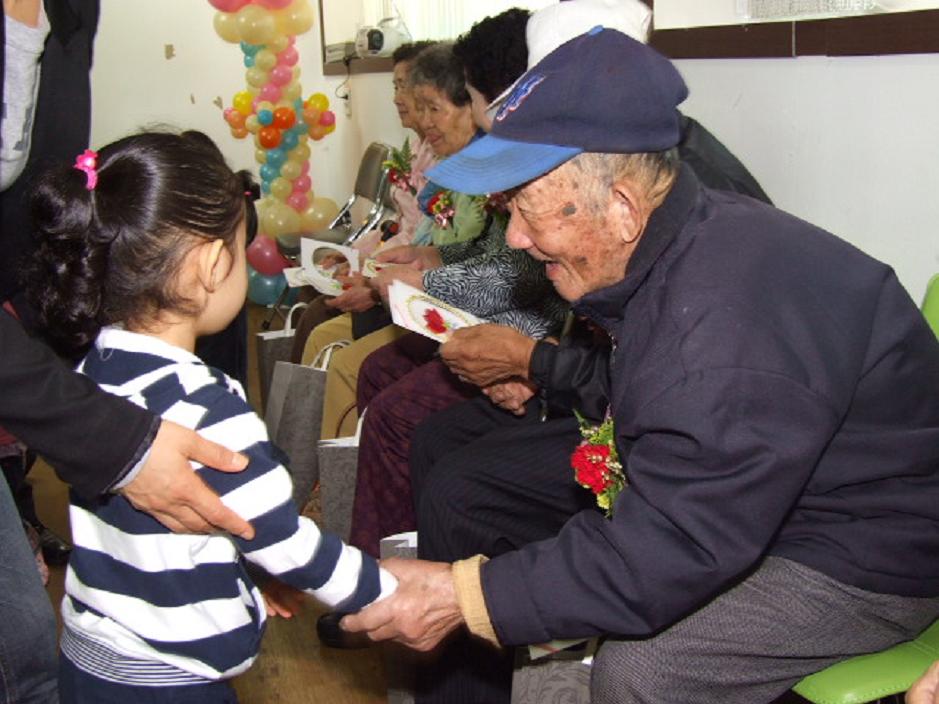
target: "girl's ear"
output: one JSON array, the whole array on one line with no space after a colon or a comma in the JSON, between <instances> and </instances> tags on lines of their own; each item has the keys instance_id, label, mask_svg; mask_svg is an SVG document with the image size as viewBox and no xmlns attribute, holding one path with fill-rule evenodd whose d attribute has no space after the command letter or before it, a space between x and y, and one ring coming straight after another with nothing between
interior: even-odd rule
<instances>
[{"instance_id":1,"label":"girl's ear","mask_svg":"<svg viewBox=\"0 0 939 704\"><path fill-rule=\"evenodd\" d=\"M199 244L197 257L198 279L207 292L214 292L217 287L226 277L228 273L229 263L223 254L226 250L224 241L219 238Z\"/></svg>"}]
</instances>

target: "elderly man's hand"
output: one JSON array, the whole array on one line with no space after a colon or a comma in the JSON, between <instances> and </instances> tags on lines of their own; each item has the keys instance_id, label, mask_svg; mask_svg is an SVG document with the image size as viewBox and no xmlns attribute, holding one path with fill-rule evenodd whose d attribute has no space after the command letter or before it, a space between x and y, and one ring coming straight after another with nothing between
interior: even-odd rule
<instances>
[{"instance_id":1,"label":"elderly man's hand","mask_svg":"<svg viewBox=\"0 0 939 704\"><path fill-rule=\"evenodd\" d=\"M347 616L341 622L341 627L352 632L365 631L371 639L376 641L394 639L416 650L423 651L432 650L448 635L463 623L463 617L458 604L450 565L446 563L391 558L382 562L383 566L398 579L398 588L390 597L369 606L356 614Z\"/></svg>"},{"instance_id":2,"label":"elderly man's hand","mask_svg":"<svg viewBox=\"0 0 939 704\"><path fill-rule=\"evenodd\" d=\"M494 384L483 388L482 391L494 404L519 416L524 415L525 411L525 404L533 397L537 390L537 386L530 381L512 379L507 381Z\"/></svg>"},{"instance_id":3,"label":"elderly man's hand","mask_svg":"<svg viewBox=\"0 0 939 704\"><path fill-rule=\"evenodd\" d=\"M405 265L421 271L436 268L442 265L442 260L436 247L432 246L419 246L405 245L382 250L375 254L376 261L384 263Z\"/></svg>"},{"instance_id":4,"label":"elderly man's hand","mask_svg":"<svg viewBox=\"0 0 939 704\"><path fill-rule=\"evenodd\" d=\"M934 663L920 679L916 681L908 691L905 698L906 704L939 704L939 661Z\"/></svg>"},{"instance_id":5,"label":"elderly man's hand","mask_svg":"<svg viewBox=\"0 0 939 704\"><path fill-rule=\"evenodd\" d=\"M378 292L382 299L387 301L388 297L388 288L394 280L399 280L421 291L424 291L423 280L423 275L422 271L407 266L399 265L390 265L382 268L375 277L368 280L371 287Z\"/></svg>"},{"instance_id":6,"label":"elderly man's hand","mask_svg":"<svg viewBox=\"0 0 939 704\"><path fill-rule=\"evenodd\" d=\"M536 341L506 326L491 324L483 324L456 330L448 342L441 346L440 355L449 368L462 379L481 387L486 387L513 377L527 378L531 356Z\"/></svg>"},{"instance_id":7,"label":"elderly man's hand","mask_svg":"<svg viewBox=\"0 0 939 704\"><path fill-rule=\"evenodd\" d=\"M188 461L192 460L217 470L229 472L242 471L247 465L247 458L203 438L193 431L165 420L161 424L150 450L150 455L135 479L119 491L137 508L149 514L175 532L206 533L219 529L246 539L254 538L254 530L250 524L224 505L215 493L193 471Z\"/></svg>"}]
</instances>

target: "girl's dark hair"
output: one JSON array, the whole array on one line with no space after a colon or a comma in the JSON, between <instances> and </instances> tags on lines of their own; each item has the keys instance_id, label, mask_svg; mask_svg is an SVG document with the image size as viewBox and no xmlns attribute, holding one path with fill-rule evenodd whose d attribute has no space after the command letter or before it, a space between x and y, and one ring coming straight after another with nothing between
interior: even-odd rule
<instances>
[{"instance_id":1,"label":"girl's dark hair","mask_svg":"<svg viewBox=\"0 0 939 704\"><path fill-rule=\"evenodd\" d=\"M247 172L232 173L216 144L202 132L189 131L181 133L149 132L123 138L101 149L97 158L97 185L90 191L86 186L86 173L65 164L43 174L35 189L31 204L38 246L33 259L28 291L46 333L59 349L72 350L89 344L103 325L121 323L130 327L154 320L161 311L195 313L194 304L179 294L177 276L182 261L199 239L222 239L230 249L234 246L238 224L249 214L246 225L250 227L256 188Z\"/></svg>"},{"instance_id":2,"label":"girl's dark hair","mask_svg":"<svg viewBox=\"0 0 939 704\"><path fill-rule=\"evenodd\" d=\"M393 66L403 62L411 61L424 49L436 43L435 41L429 40L418 40L420 41L411 42L403 44L393 51L391 59Z\"/></svg>"},{"instance_id":3,"label":"girl's dark hair","mask_svg":"<svg viewBox=\"0 0 939 704\"><path fill-rule=\"evenodd\" d=\"M453 52L453 43L445 42L438 42L421 51L414 60L410 72L409 79L411 86L429 85L441 91L447 98L451 102L459 108L470 104L470 96L466 90L462 64Z\"/></svg>"},{"instance_id":4,"label":"girl's dark hair","mask_svg":"<svg viewBox=\"0 0 939 704\"><path fill-rule=\"evenodd\" d=\"M463 64L466 81L483 95L490 102L497 97L527 70L528 50L526 40L526 27L531 14L527 9L512 8L498 15L485 18L472 26L470 30L458 38L454 46L454 53Z\"/></svg>"}]
</instances>

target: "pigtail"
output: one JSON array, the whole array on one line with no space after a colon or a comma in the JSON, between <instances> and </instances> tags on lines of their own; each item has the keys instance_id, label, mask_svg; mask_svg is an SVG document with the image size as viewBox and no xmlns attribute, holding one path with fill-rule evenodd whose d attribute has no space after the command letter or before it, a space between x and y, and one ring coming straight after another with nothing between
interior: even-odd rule
<instances>
[{"instance_id":1,"label":"pigtail","mask_svg":"<svg viewBox=\"0 0 939 704\"><path fill-rule=\"evenodd\" d=\"M27 295L38 313L43 330L55 347L63 351L74 352L92 341L102 325L101 314L104 284L108 265L108 252L113 235L99 228L96 215L95 192L86 187L86 175L77 169L63 166L52 169L39 180L33 194L31 204L37 247L29 269Z\"/></svg>"}]
</instances>

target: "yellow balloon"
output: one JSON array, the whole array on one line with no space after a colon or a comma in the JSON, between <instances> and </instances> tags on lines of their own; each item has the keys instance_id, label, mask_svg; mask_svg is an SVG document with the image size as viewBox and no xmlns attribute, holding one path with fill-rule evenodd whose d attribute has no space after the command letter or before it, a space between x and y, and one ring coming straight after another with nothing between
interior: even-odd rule
<instances>
[{"instance_id":1,"label":"yellow balloon","mask_svg":"<svg viewBox=\"0 0 939 704\"><path fill-rule=\"evenodd\" d=\"M223 40L232 43L238 43L240 40L240 32L237 22L237 17L234 13L216 12L213 21L213 25L216 32Z\"/></svg>"},{"instance_id":2,"label":"yellow balloon","mask_svg":"<svg viewBox=\"0 0 939 704\"><path fill-rule=\"evenodd\" d=\"M294 233L300 229L301 219L299 214L283 202L273 200L264 212L262 223L267 234L273 237L284 234Z\"/></svg>"},{"instance_id":3,"label":"yellow balloon","mask_svg":"<svg viewBox=\"0 0 939 704\"><path fill-rule=\"evenodd\" d=\"M282 176L279 176L271 181L270 191L272 196L279 200L283 201L289 196L292 191L292 185L288 179Z\"/></svg>"},{"instance_id":4,"label":"yellow balloon","mask_svg":"<svg viewBox=\"0 0 939 704\"><path fill-rule=\"evenodd\" d=\"M299 177L302 172L301 164L291 158L282 165L280 173L282 177L291 181L292 181ZM273 182L272 184L272 190L273 188Z\"/></svg>"},{"instance_id":5,"label":"yellow balloon","mask_svg":"<svg viewBox=\"0 0 939 704\"><path fill-rule=\"evenodd\" d=\"M256 66L247 69L245 73L245 79L248 84L257 88L264 86L269 81L269 74L270 73Z\"/></svg>"},{"instance_id":6,"label":"yellow balloon","mask_svg":"<svg viewBox=\"0 0 939 704\"><path fill-rule=\"evenodd\" d=\"M287 48L289 41L286 35L282 34L278 34L267 44L268 48L276 54L281 52Z\"/></svg>"},{"instance_id":7,"label":"yellow balloon","mask_svg":"<svg viewBox=\"0 0 939 704\"><path fill-rule=\"evenodd\" d=\"M325 130L325 134L330 134L334 132L336 128L336 124L334 123L328 126L327 126Z\"/></svg>"},{"instance_id":8,"label":"yellow balloon","mask_svg":"<svg viewBox=\"0 0 939 704\"><path fill-rule=\"evenodd\" d=\"M283 96L286 101L292 105L297 99L301 97L302 91L302 85L297 81L293 81L283 90Z\"/></svg>"},{"instance_id":9,"label":"yellow balloon","mask_svg":"<svg viewBox=\"0 0 939 704\"><path fill-rule=\"evenodd\" d=\"M249 84L245 87L245 91L252 95L252 98L257 96L260 90L258 87Z\"/></svg>"},{"instance_id":10,"label":"yellow balloon","mask_svg":"<svg viewBox=\"0 0 939 704\"><path fill-rule=\"evenodd\" d=\"M275 106L269 101L260 101L257 106L257 111L259 112L263 110L267 110L273 112Z\"/></svg>"},{"instance_id":11,"label":"yellow balloon","mask_svg":"<svg viewBox=\"0 0 939 704\"><path fill-rule=\"evenodd\" d=\"M310 205L302 214L300 220L300 225L303 232L314 232L320 230L325 229L338 213L339 209L335 202L329 198L321 197L315 197Z\"/></svg>"},{"instance_id":12,"label":"yellow balloon","mask_svg":"<svg viewBox=\"0 0 939 704\"><path fill-rule=\"evenodd\" d=\"M246 116L250 115L252 112L252 104L253 96L247 91L240 91L233 96L232 105L235 110Z\"/></svg>"},{"instance_id":13,"label":"yellow balloon","mask_svg":"<svg viewBox=\"0 0 939 704\"><path fill-rule=\"evenodd\" d=\"M314 20L314 15L312 7L307 0L296 0L292 4L282 10L277 11L276 15L277 27L283 34L290 35L299 35L305 33L313 26Z\"/></svg>"},{"instance_id":14,"label":"yellow balloon","mask_svg":"<svg viewBox=\"0 0 939 704\"><path fill-rule=\"evenodd\" d=\"M311 154L311 150L308 144L301 140L296 147L291 152L289 158L291 161L295 159L301 163L308 160Z\"/></svg>"},{"instance_id":15,"label":"yellow balloon","mask_svg":"<svg viewBox=\"0 0 939 704\"><path fill-rule=\"evenodd\" d=\"M328 97L324 94L320 92L311 95L306 102L305 106L312 108L320 112L322 112L329 109L329 102Z\"/></svg>"},{"instance_id":16,"label":"yellow balloon","mask_svg":"<svg viewBox=\"0 0 939 704\"><path fill-rule=\"evenodd\" d=\"M256 115L253 114L248 116L245 120L245 128L252 134L257 134L261 127L260 123Z\"/></svg>"},{"instance_id":17,"label":"yellow balloon","mask_svg":"<svg viewBox=\"0 0 939 704\"><path fill-rule=\"evenodd\" d=\"M277 24L272 13L259 5L249 4L241 8L237 14L238 27L240 31L240 39L250 44L266 44L277 35Z\"/></svg>"},{"instance_id":18,"label":"yellow balloon","mask_svg":"<svg viewBox=\"0 0 939 704\"><path fill-rule=\"evenodd\" d=\"M267 150L263 149L256 149L255 154L255 158L257 163L261 164L265 164L267 159Z\"/></svg>"},{"instance_id":19,"label":"yellow balloon","mask_svg":"<svg viewBox=\"0 0 939 704\"><path fill-rule=\"evenodd\" d=\"M269 49L261 49L255 55L255 66L265 71L270 71L277 63L277 57L275 53Z\"/></svg>"}]
</instances>

